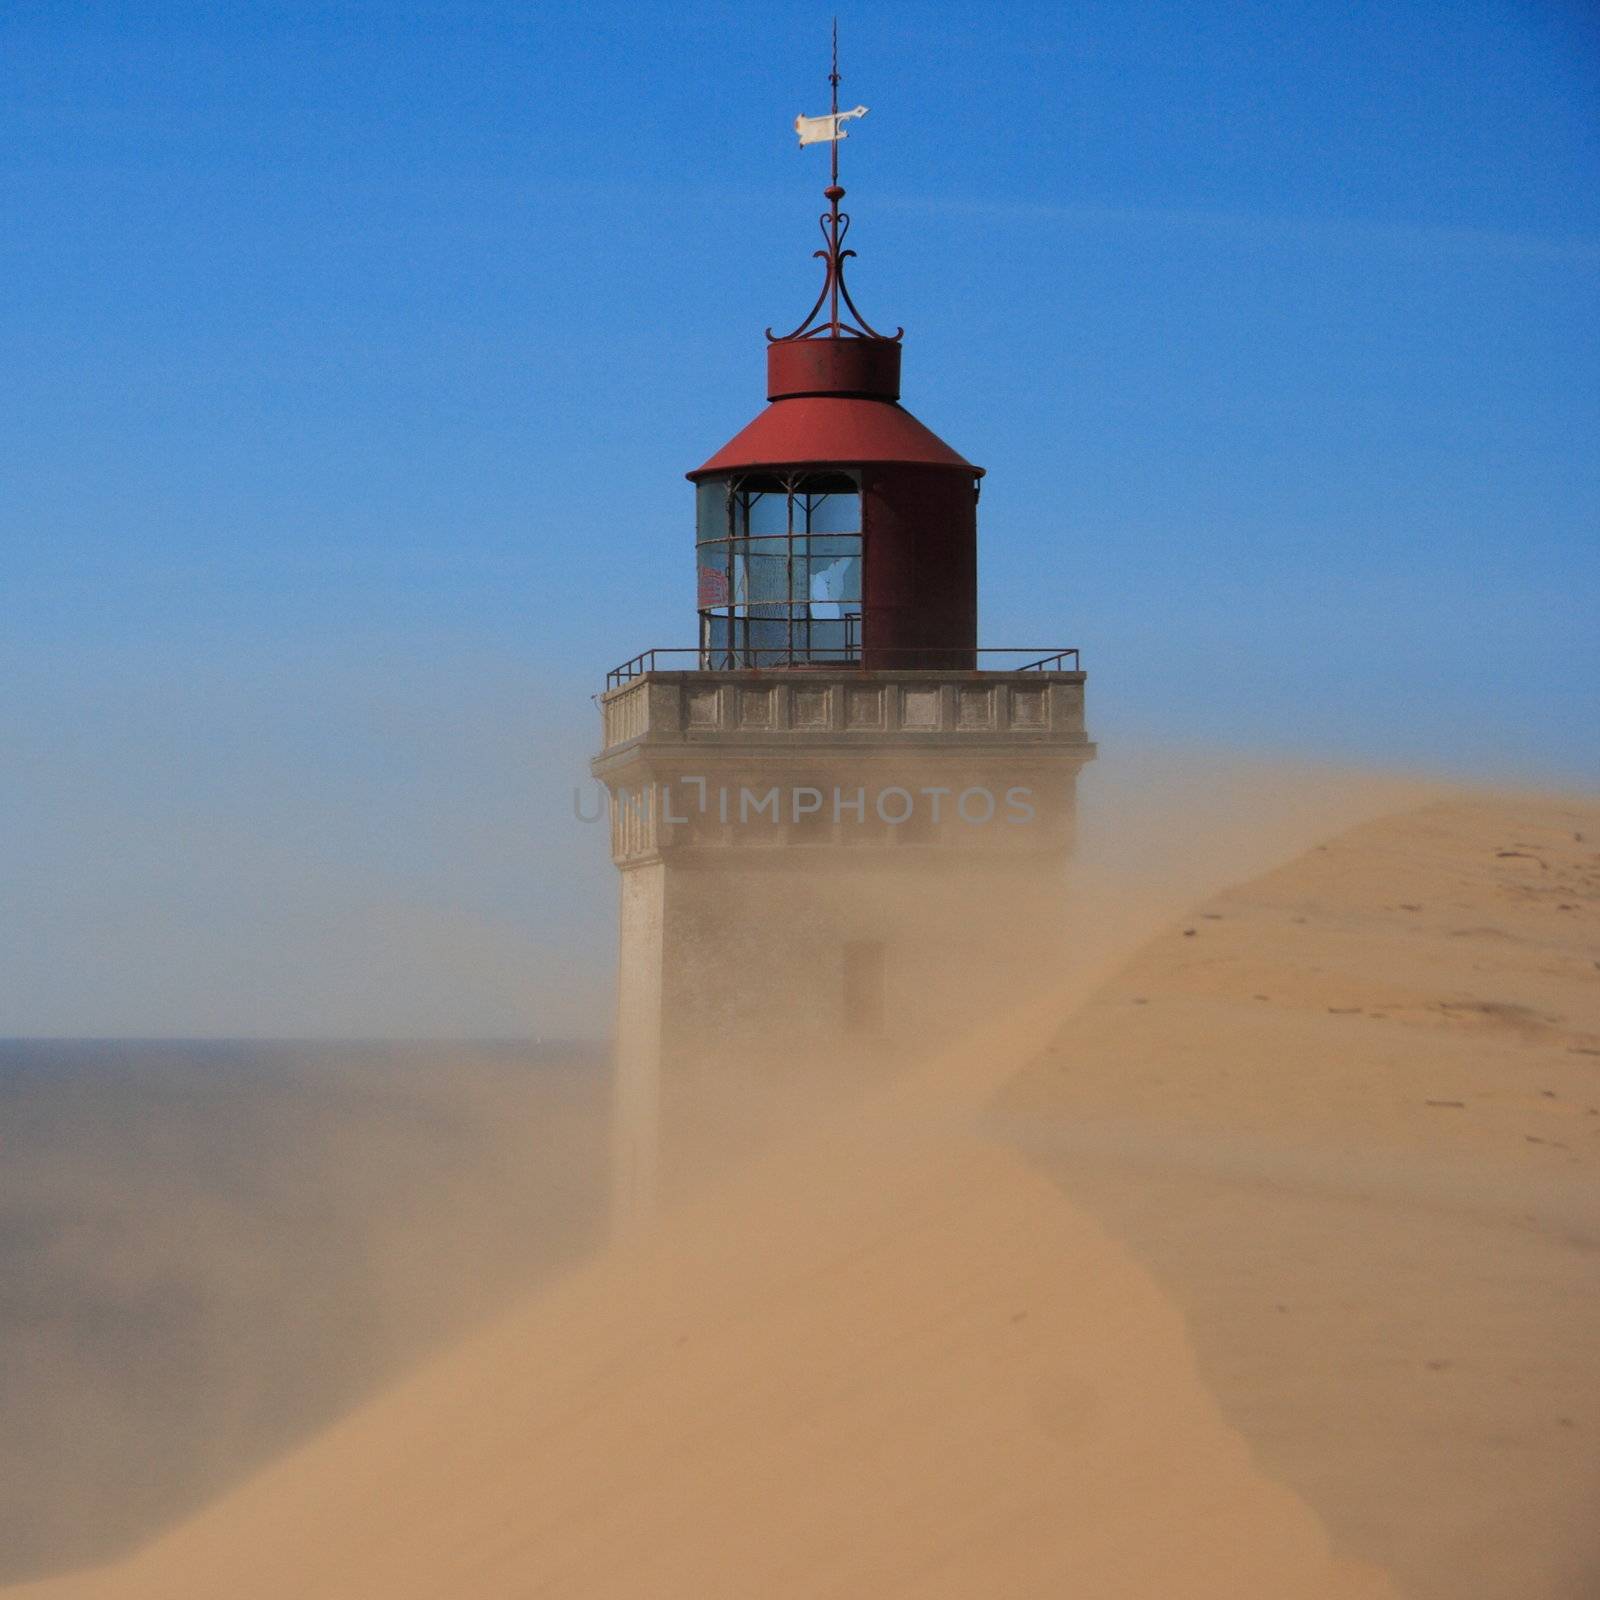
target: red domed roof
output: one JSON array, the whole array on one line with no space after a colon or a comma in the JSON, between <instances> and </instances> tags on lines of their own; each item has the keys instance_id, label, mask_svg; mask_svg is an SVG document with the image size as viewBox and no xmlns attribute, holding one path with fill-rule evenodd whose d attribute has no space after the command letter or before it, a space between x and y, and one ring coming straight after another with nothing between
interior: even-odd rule
<instances>
[{"instance_id":1,"label":"red domed roof","mask_svg":"<svg viewBox=\"0 0 1600 1600\"><path fill-rule=\"evenodd\" d=\"M748 468L824 465L909 464L956 469L978 477L984 471L970 463L895 402L880 399L814 393L775 401L698 469L686 475L691 479Z\"/></svg>"},{"instance_id":2,"label":"red domed roof","mask_svg":"<svg viewBox=\"0 0 1600 1600\"><path fill-rule=\"evenodd\" d=\"M877 339L823 339L774 342L768 346L769 407L688 478L752 468L826 465L907 464L947 468L981 477L983 469L972 465L899 405L900 345Z\"/></svg>"}]
</instances>

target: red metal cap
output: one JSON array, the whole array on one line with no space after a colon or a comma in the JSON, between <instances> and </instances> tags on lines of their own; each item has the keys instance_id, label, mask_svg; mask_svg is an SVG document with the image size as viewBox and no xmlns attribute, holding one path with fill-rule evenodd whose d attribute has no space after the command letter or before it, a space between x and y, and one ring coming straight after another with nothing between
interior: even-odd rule
<instances>
[{"instance_id":1,"label":"red metal cap","mask_svg":"<svg viewBox=\"0 0 1600 1600\"><path fill-rule=\"evenodd\" d=\"M691 480L731 471L799 466L914 465L958 470L976 477L984 474L898 404L901 345L888 339L823 338L772 342L768 346L769 395L773 403L705 463L687 475Z\"/></svg>"},{"instance_id":2,"label":"red metal cap","mask_svg":"<svg viewBox=\"0 0 1600 1600\"><path fill-rule=\"evenodd\" d=\"M967 461L894 401L849 395L823 394L794 396L776 400L703 465L686 475L692 480L726 472L762 467L883 465L913 465L954 469L979 477L984 470Z\"/></svg>"},{"instance_id":3,"label":"red metal cap","mask_svg":"<svg viewBox=\"0 0 1600 1600\"><path fill-rule=\"evenodd\" d=\"M900 391L901 344L887 339L843 338L828 337L773 341L767 347L768 399L775 400L793 396L827 394L869 397L891 401L898 399Z\"/></svg>"}]
</instances>

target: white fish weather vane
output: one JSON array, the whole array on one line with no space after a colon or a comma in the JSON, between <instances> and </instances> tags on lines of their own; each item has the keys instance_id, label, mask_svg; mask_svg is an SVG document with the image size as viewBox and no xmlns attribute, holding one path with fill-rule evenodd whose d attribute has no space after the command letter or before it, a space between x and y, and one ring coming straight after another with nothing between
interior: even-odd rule
<instances>
[{"instance_id":1,"label":"white fish weather vane","mask_svg":"<svg viewBox=\"0 0 1600 1600\"><path fill-rule=\"evenodd\" d=\"M859 118L867 114L868 107L859 106L854 109L840 112L836 111L813 117L800 115L795 118L794 126L801 147L814 143L835 141L848 137L848 131L841 125L848 120Z\"/></svg>"},{"instance_id":2,"label":"white fish weather vane","mask_svg":"<svg viewBox=\"0 0 1600 1600\"><path fill-rule=\"evenodd\" d=\"M831 105L828 113L812 117L798 114L793 123L800 148L818 142L827 142L834 146L833 155L836 173L837 143L849 136L843 123L865 116L869 108L861 104L850 110L840 111L838 103L838 88L840 81L838 66L838 33L837 18L833 18L832 30L832 55L829 79L831 87Z\"/></svg>"}]
</instances>

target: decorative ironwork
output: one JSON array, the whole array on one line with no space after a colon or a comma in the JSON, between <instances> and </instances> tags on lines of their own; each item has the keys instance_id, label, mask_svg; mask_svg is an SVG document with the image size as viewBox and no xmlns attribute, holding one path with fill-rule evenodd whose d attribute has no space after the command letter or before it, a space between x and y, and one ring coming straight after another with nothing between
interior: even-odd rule
<instances>
[{"instance_id":1,"label":"decorative ironwork","mask_svg":"<svg viewBox=\"0 0 1600 1600\"><path fill-rule=\"evenodd\" d=\"M785 335L776 335L770 326L765 333L769 342L789 342L822 338L860 338L893 342L903 339L903 327L888 335L874 329L856 307L845 281L845 262L857 252L842 246L852 219L838 207L846 191L839 185L839 143L844 135L840 127L837 23L835 19L832 40L831 100L830 183L824 193L830 209L818 219L826 244L813 255L825 263L824 284L812 308L797 327ZM853 322L841 317L841 304ZM826 318L818 320L826 307Z\"/></svg>"}]
</instances>

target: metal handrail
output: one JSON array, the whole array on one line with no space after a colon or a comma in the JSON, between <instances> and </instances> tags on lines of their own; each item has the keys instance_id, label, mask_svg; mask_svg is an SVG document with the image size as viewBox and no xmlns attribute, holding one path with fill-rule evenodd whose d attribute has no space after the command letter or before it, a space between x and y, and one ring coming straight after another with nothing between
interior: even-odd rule
<instances>
[{"instance_id":1,"label":"metal handrail","mask_svg":"<svg viewBox=\"0 0 1600 1600\"><path fill-rule=\"evenodd\" d=\"M859 650L846 655L821 647L780 647L734 651L701 647L666 647L647 650L607 672L606 685L608 691L656 669L658 658L694 657L693 666L669 670L744 671L760 672L813 667L853 668L866 671ZM977 657L1012 656L1036 657L1008 670L1047 672L1080 670L1080 650L1070 647L1040 652L1040 647L985 647L969 652L950 651ZM923 647L871 648L874 661L893 655L923 657L936 652ZM763 656L774 658L764 663L749 658Z\"/></svg>"}]
</instances>

